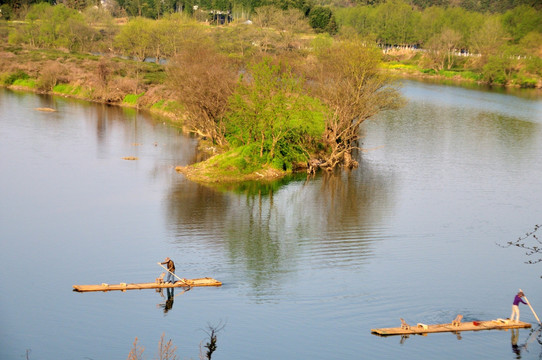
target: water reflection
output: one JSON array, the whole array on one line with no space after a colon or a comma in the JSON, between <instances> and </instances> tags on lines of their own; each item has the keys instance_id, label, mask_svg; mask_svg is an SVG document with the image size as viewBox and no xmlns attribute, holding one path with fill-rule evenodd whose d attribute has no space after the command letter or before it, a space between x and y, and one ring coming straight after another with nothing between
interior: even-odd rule
<instances>
[{"instance_id":1,"label":"water reflection","mask_svg":"<svg viewBox=\"0 0 542 360\"><path fill-rule=\"evenodd\" d=\"M173 307L174 301L176 297L183 294L191 289L190 287L186 287L188 288L184 288L181 292L176 295L175 294L175 288L166 288L166 295L164 295L164 290L163 288L157 289L157 291L164 300L164 301L158 304L157 303L157 307L163 310L165 316Z\"/></svg>"},{"instance_id":2,"label":"water reflection","mask_svg":"<svg viewBox=\"0 0 542 360\"><path fill-rule=\"evenodd\" d=\"M361 159L361 167L354 171L338 171L334 173L323 173L309 181L304 174L299 181L294 178L284 179L275 183L260 184L256 183L242 184L234 189L240 196L184 181L173 187L168 198L168 215L178 243L185 247L196 240L226 252L232 263L240 265L244 268L243 278L247 280L256 294L269 293L283 278L296 271L298 264L307 261L317 268L362 266L373 253L372 242L379 240L380 236L378 224L391 205L393 196L393 173L378 171Z\"/></svg>"}]
</instances>

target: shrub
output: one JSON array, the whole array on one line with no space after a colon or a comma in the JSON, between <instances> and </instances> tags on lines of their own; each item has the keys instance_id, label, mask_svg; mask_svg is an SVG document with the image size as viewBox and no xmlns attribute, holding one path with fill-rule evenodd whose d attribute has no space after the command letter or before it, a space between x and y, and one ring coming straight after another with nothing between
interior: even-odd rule
<instances>
[{"instance_id":1,"label":"shrub","mask_svg":"<svg viewBox=\"0 0 542 360\"><path fill-rule=\"evenodd\" d=\"M524 76L518 76L518 78L514 80L514 83L518 85L522 88L535 88L537 85L537 80L533 78L529 78Z\"/></svg>"},{"instance_id":2,"label":"shrub","mask_svg":"<svg viewBox=\"0 0 542 360\"><path fill-rule=\"evenodd\" d=\"M40 73L38 80L36 84L38 89L44 91L52 91L54 87L58 84L59 81L63 80L62 78L65 72L65 70L61 64L57 62L50 62L44 66Z\"/></svg>"},{"instance_id":3,"label":"shrub","mask_svg":"<svg viewBox=\"0 0 542 360\"><path fill-rule=\"evenodd\" d=\"M25 80L29 78L29 75L23 71L21 70L17 70L16 72L9 75L5 78L4 83L6 85L12 85L18 80Z\"/></svg>"}]
</instances>

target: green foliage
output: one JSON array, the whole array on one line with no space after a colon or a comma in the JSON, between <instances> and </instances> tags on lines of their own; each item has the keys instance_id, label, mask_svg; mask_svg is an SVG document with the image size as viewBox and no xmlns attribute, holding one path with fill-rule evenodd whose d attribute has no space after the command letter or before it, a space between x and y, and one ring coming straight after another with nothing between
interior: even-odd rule
<instances>
[{"instance_id":1,"label":"green foliage","mask_svg":"<svg viewBox=\"0 0 542 360\"><path fill-rule=\"evenodd\" d=\"M222 154L216 156L208 160L206 166L213 170L212 173L219 177L223 176L234 177L241 175L251 174L263 168L265 161L259 155L259 148L258 144L253 143L234 148Z\"/></svg>"},{"instance_id":2,"label":"green foliage","mask_svg":"<svg viewBox=\"0 0 542 360\"><path fill-rule=\"evenodd\" d=\"M329 34L333 34L337 33L338 29L337 23L331 10L329 7L316 6L311 9L308 16L309 20L309 25L317 32L328 32Z\"/></svg>"},{"instance_id":3,"label":"green foliage","mask_svg":"<svg viewBox=\"0 0 542 360\"><path fill-rule=\"evenodd\" d=\"M36 80L28 78L26 79L18 79L14 81L12 85L14 86L31 88L32 89L36 88Z\"/></svg>"},{"instance_id":4,"label":"green foliage","mask_svg":"<svg viewBox=\"0 0 542 360\"><path fill-rule=\"evenodd\" d=\"M483 68L483 79L490 84L502 85L506 85L511 78L511 74L513 70L512 61L509 56L503 55L496 55L490 57L488 61Z\"/></svg>"},{"instance_id":5,"label":"green foliage","mask_svg":"<svg viewBox=\"0 0 542 360\"><path fill-rule=\"evenodd\" d=\"M294 162L307 160L307 150L315 147L316 139L320 138L324 130L324 118L325 108L319 101L304 94L302 80L296 77L288 67L271 64L269 58L249 68L251 81L246 81L242 78L236 90L230 100L230 110L226 117L227 138L233 146L241 146L250 145L251 152L258 148L258 155L264 163L270 164L281 169L289 169Z\"/></svg>"},{"instance_id":6,"label":"green foliage","mask_svg":"<svg viewBox=\"0 0 542 360\"><path fill-rule=\"evenodd\" d=\"M532 31L542 32L542 12L536 11L533 7L522 5L506 12L502 17L503 26L508 33L510 33L516 42Z\"/></svg>"},{"instance_id":7,"label":"green foliage","mask_svg":"<svg viewBox=\"0 0 542 360\"><path fill-rule=\"evenodd\" d=\"M329 34L325 33L324 34L320 34L315 37L311 42L311 46L313 49L314 53L318 54L327 49L331 47L333 43L333 39Z\"/></svg>"},{"instance_id":8,"label":"green foliage","mask_svg":"<svg viewBox=\"0 0 542 360\"><path fill-rule=\"evenodd\" d=\"M375 8L375 15L376 25L378 28L378 37L381 42L387 44L409 44L417 42L415 25L419 20L420 15L412 9L412 7L401 0L389 0Z\"/></svg>"},{"instance_id":9,"label":"green foliage","mask_svg":"<svg viewBox=\"0 0 542 360\"><path fill-rule=\"evenodd\" d=\"M526 64L525 71L532 74L542 77L542 58L538 57L531 57L527 59Z\"/></svg>"},{"instance_id":10,"label":"green foliage","mask_svg":"<svg viewBox=\"0 0 542 360\"><path fill-rule=\"evenodd\" d=\"M430 75L435 75L438 73L433 69L424 69L420 71L422 72L422 73Z\"/></svg>"},{"instance_id":11,"label":"green foliage","mask_svg":"<svg viewBox=\"0 0 542 360\"><path fill-rule=\"evenodd\" d=\"M164 68L163 67L158 67L149 71L144 74L143 80L145 84L163 84L165 83L167 79L167 75Z\"/></svg>"},{"instance_id":12,"label":"green foliage","mask_svg":"<svg viewBox=\"0 0 542 360\"><path fill-rule=\"evenodd\" d=\"M140 93L142 94L128 94L124 97L123 102L123 103L133 105L137 105L137 102L140 97L144 95L144 93Z\"/></svg>"},{"instance_id":13,"label":"green foliage","mask_svg":"<svg viewBox=\"0 0 542 360\"><path fill-rule=\"evenodd\" d=\"M26 22L22 25L14 29L9 38L11 43L22 43L41 48L62 48L70 50L84 50L96 39L97 31L86 23L82 14L75 10L68 8L62 4L52 6L47 3L39 3L31 6L26 16Z\"/></svg>"},{"instance_id":14,"label":"green foliage","mask_svg":"<svg viewBox=\"0 0 542 360\"><path fill-rule=\"evenodd\" d=\"M537 80L536 79L527 77L522 75L518 75L514 81L514 83L522 88L535 88L537 84Z\"/></svg>"},{"instance_id":15,"label":"green foliage","mask_svg":"<svg viewBox=\"0 0 542 360\"><path fill-rule=\"evenodd\" d=\"M124 55L131 56L141 61L148 57L152 56L151 31L152 21L141 17L132 19L125 25L121 29L121 30L115 38L114 44L116 48L120 50Z\"/></svg>"},{"instance_id":16,"label":"green foliage","mask_svg":"<svg viewBox=\"0 0 542 360\"><path fill-rule=\"evenodd\" d=\"M2 4L0 7L0 19L3 20L11 20L13 16L13 9L7 4Z\"/></svg>"},{"instance_id":17,"label":"green foliage","mask_svg":"<svg viewBox=\"0 0 542 360\"><path fill-rule=\"evenodd\" d=\"M471 80L478 81L482 79L482 74L470 71L462 71L461 73L460 71L460 76L465 79Z\"/></svg>"},{"instance_id":18,"label":"green foliage","mask_svg":"<svg viewBox=\"0 0 542 360\"><path fill-rule=\"evenodd\" d=\"M457 75L458 75L458 73L454 71L445 70L441 70L437 73L440 75L449 78L451 78Z\"/></svg>"},{"instance_id":19,"label":"green foliage","mask_svg":"<svg viewBox=\"0 0 542 360\"><path fill-rule=\"evenodd\" d=\"M29 79L29 75L23 71L21 70L17 70L16 72L8 75L3 81L4 85L11 85L15 83L15 81L20 80L25 80Z\"/></svg>"}]
</instances>

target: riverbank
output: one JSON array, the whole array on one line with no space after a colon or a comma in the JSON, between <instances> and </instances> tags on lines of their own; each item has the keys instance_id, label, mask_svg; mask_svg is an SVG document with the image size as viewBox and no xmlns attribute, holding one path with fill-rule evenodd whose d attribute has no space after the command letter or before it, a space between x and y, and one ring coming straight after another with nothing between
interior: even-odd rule
<instances>
[{"instance_id":1,"label":"riverbank","mask_svg":"<svg viewBox=\"0 0 542 360\"><path fill-rule=\"evenodd\" d=\"M115 57L76 53L47 49L34 49L3 45L0 50L0 83L4 86L13 89L73 98L88 101L139 109L161 116L174 126L189 132L183 127L186 114L184 107L167 85L167 69L165 65L129 60ZM274 181L292 172L273 168L265 164L249 164L238 152L222 153L201 138L200 148L210 159L184 167L177 167L177 171L194 182L211 184L250 181ZM478 86L483 87L478 77L468 72L448 71L442 74L419 70L418 66L408 65L398 62L389 61L382 64L384 69L398 78L404 78L450 84ZM293 171L305 171L302 166Z\"/></svg>"}]
</instances>

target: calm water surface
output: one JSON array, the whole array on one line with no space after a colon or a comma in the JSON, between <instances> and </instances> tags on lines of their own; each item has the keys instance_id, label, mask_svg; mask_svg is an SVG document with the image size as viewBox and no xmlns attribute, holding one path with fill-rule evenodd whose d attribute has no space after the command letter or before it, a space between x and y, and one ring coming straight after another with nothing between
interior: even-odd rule
<instances>
[{"instance_id":1,"label":"calm water surface","mask_svg":"<svg viewBox=\"0 0 542 360\"><path fill-rule=\"evenodd\" d=\"M147 360L157 357L158 342L162 334L176 345L179 359L197 359L209 325L223 325L213 359L517 359L511 345L516 334L523 359L537 359L542 351L540 344L529 341L529 330L472 332L423 336L381 338L370 334L370 328L397 326L401 317L411 324L449 322L460 312L468 321L509 317L513 294L521 287L542 316L542 267L523 264L528 258L520 251L496 246L518 237L542 222L542 98L409 82L401 89L409 102L405 108L366 122L359 169L307 180L302 176L260 188L251 183L232 191L217 191L189 182L173 168L197 160L196 142L158 120L131 110L0 90L0 359L126 359L136 336ZM172 309L163 311L167 295L152 290L102 293L73 293L71 285L151 281L162 272L156 263L168 256L177 262L177 274L189 278L211 276L224 282L221 288L195 288L187 292L176 290ZM521 307L521 319L535 324L534 317L527 307ZM36 106L57 108L55 113L37 112ZM126 156L138 156L138 161L122 160Z\"/></svg>"}]
</instances>

